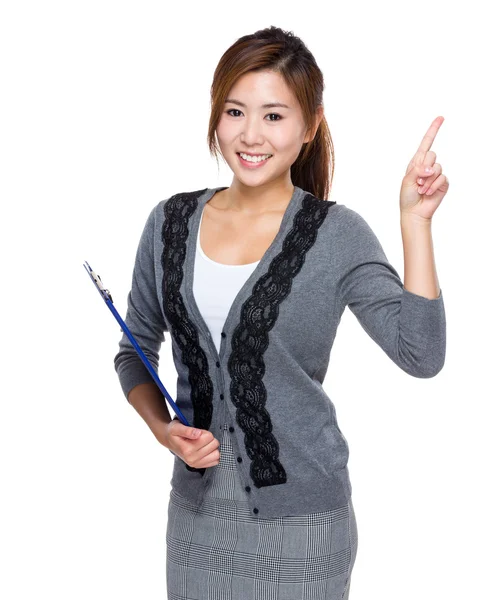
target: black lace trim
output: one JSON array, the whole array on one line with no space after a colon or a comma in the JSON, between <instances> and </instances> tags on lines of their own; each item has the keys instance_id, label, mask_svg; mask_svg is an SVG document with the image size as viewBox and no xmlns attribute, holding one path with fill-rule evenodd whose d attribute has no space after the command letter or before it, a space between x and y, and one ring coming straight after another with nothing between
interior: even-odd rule
<instances>
[{"instance_id":1,"label":"black lace trim","mask_svg":"<svg viewBox=\"0 0 499 600\"><path fill-rule=\"evenodd\" d=\"M243 431L247 455L251 460L250 475L257 488L285 483L287 479L286 471L279 460L279 444L272 432L273 428L270 416L265 407L267 395L263 380L265 369L263 357L269 342L269 333L278 318L280 304L290 293L293 279L303 266L306 254L315 242L318 230L334 202L321 200L307 192L303 197L301 208L295 215L292 227L284 239L282 250L272 260L266 273L259 278L253 287L251 296L242 304L240 315L240 321L231 338L232 350L228 362L228 370L231 378L230 389L231 400L236 407L236 421Z\"/></svg>"},{"instance_id":2,"label":"black lace trim","mask_svg":"<svg viewBox=\"0 0 499 600\"><path fill-rule=\"evenodd\" d=\"M161 260L163 269L162 291L164 312L170 323L170 331L182 352L182 359L189 369L189 380L191 387L191 398L193 406L193 426L203 429L209 429L211 423L213 410L213 384L209 374L208 362L206 354L199 344L199 336L195 325L189 316L180 291L184 273L184 265L186 253L186 245L189 233L188 222L198 205L199 196L207 189L198 191L173 195L164 205L164 222L162 228L163 251ZM197 471L203 476L207 468L196 468L184 463L188 471Z\"/></svg>"}]
</instances>

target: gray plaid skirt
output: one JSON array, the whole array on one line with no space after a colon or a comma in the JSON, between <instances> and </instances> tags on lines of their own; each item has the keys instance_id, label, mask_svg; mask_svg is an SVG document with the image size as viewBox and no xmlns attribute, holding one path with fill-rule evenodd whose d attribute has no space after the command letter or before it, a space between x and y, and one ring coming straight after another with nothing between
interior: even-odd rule
<instances>
[{"instance_id":1,"label":"gray plaid skirt","mask_svg":"<svg viewBox=\"0 0 499 600\"><path fill-rule=\"evenodd\" d=\"M196 507L171 488L166 533L166 575L168 600L347 600L349 596L350 579L357 552L357 526L351 497L347 505L332 510L300 516L287 516L269 519L257 518L252 515L237 469L230 436L225 423L220 448L220 461L207 488L201 507Z\"/></svg>"}]
</instances>

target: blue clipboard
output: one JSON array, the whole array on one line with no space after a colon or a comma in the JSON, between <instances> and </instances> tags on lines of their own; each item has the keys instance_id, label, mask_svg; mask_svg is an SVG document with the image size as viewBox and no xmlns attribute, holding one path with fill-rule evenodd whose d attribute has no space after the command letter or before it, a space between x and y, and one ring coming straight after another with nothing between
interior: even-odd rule
<instances>
[{"instance_id":1,"label":"blue clipboard","mask_svg":"<svg viewBox=\"0 0 499 600\"><path fill-rule=\"evenodd\" d=\"M168 393L154 369L134 338L132 334L114 306L112 298L109 290L105 289L100 278L91 268L86 260L84 266L104 301L120 325L122 330L127 336L164 396L168 401L181 422L187 426L191 426L174 401Z\"/></svg>"}]
</instances>

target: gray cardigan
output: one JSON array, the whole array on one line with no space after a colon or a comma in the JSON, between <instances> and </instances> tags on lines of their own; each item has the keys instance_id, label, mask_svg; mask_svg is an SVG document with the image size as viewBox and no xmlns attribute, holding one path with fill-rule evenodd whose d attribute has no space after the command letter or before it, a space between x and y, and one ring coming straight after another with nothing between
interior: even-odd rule
<instances>
[{"instance_id":1,"label":"gray cardigan","mask_svg":"<svg viewBox=\"0 0 499 600\"><path fill-rule=\"evenodd\" d=\"M336 202L322 200L296 186L275 239L236 296L224 325L219 354L192 295L197 233L203 206L221 187L176 194L158 203L151 211L139 240L125 322L157 371L159 364L159 351L167 330L171 336L173 358L178 374L175 401L191 425L208 430L220 441L222 424L228 423L240 476L247 493L250 514L262 518L305 514L333 509L347 503L352 491L347 465L349 454L348 444L337 423L333 402L322 387L338 325L347 305L364 329L394 363L414 378L432 378L445 365L446 325L443 296L431 300L406 290L395 268L389 263L374 232L357 212ZM172 452L174 459L171 487L199 507L214 468L192 468ZM125 398L137 384L154 381L124 333L114 363ZM164 382L170 394L175 397L171 382Z\"/></svg>"}]
</instances>

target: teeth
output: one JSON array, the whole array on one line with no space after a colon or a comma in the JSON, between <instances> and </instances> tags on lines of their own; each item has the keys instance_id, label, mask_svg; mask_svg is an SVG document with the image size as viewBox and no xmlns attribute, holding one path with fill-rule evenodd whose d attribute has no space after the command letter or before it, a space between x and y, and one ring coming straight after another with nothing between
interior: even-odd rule
<instances>
[{"instance_id":1,"label":"teeth","mask_svg":"<svg viewBox=\"0 0 499 600\"><path fill-rule=\"evenodd\" d=\"M253 162L255 163L263 161L261 160L265 160L269 157L273 155L270 154L257 156L251 156L241 152L242 153L239 153L243 159L249 162Z\"/></svg>"}]
</instances>

